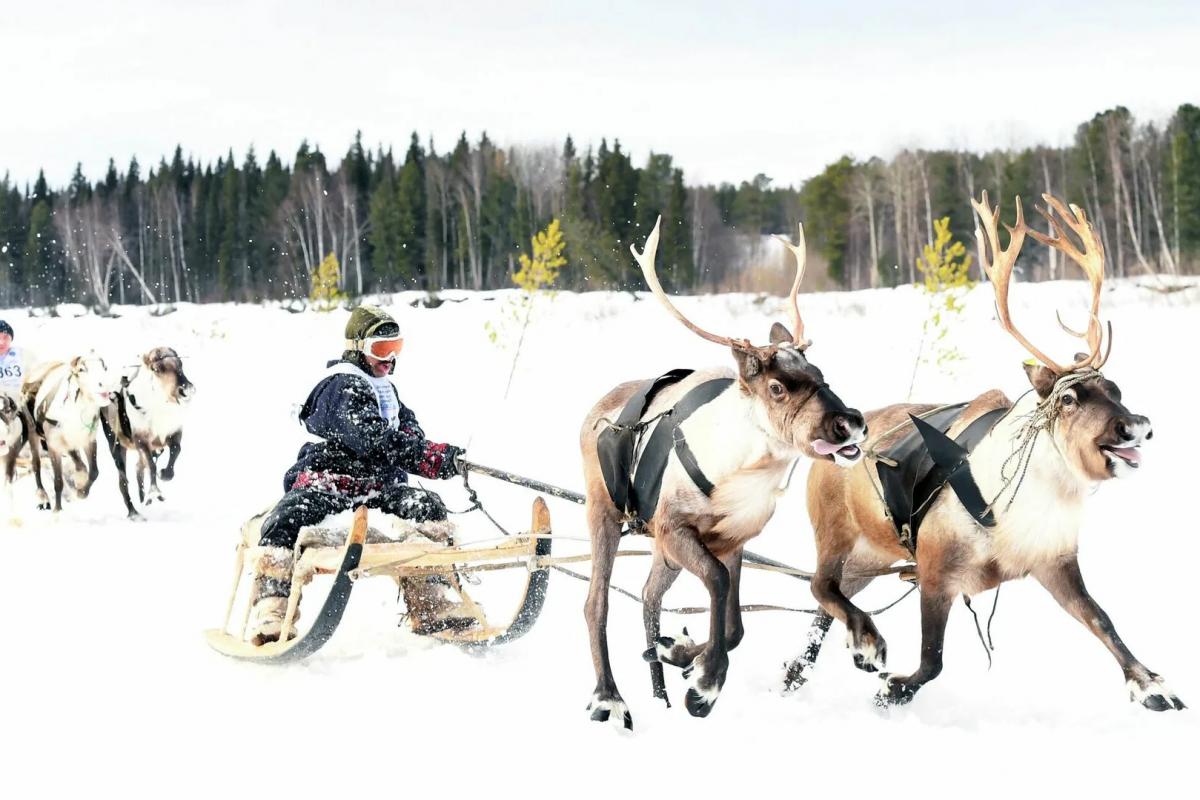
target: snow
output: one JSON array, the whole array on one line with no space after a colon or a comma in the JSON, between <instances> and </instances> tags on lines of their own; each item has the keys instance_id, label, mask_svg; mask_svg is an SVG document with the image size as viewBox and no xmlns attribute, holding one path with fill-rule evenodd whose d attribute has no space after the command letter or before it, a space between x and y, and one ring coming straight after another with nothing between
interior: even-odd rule
<instances>
[{"instance_id":1,"label":"snow","mask_svg":"<svg viewBox=\"0 0 1200 800\"><path fill-rule=\"evenodd\" d=\"M594 680L582 612L586 585L555 573L541 620L524 640L478 657L398 631L394 587L381 578L359 586L335 639L306 663L276 668L230 660L208 649L201 632L222 620L239 525L278 496L282 474L302 440L292 413L340 345L346 312L295 314L274 305L183 306L164 316L118 307L119 317L30 318L22 309L0 313L17 331L16 341L46 357L74 355L93 346L112 365L127 364L154 345L175 346L198 390L187 421L176 478L140 523L125 521L111 461L101 446L101 476L89 500L68 502L58 520L33 509L31 478L18 480L15 510L24 524L0 527L6 569L0 592L7 623L0 710L0 793L8 797L59 796L113 787L124 796L313 796L391 794L641 796L649 790L717 792L749 788L801 795L814 789L896 796L999 796L1022 790L1184 795L1199 730L1194 711L1156 714L1130 703L1121 672L1105 649L1031 580L1005 585L992 629L998 649L990 672L968 611L959 603L950 617L944 672L908 706L881 713L871 703L879 678L854 670L840 630L831 631L810 683L793 696L781 697L782 664L804 648L809 617L773 611L746 615L746 640L731 656L728 681L709 719L688 717L680 671L667 667L670 710L651 697L638 606L613 596L608 635L616 678L635 721L632 735L587 720ZM449 293L440 308L410 307L414 292L389 298L407 334L396 381L430 437L468 446L472 460L581 490L577 428L591 404L616 383L684 366L726 365L730 356L687 331L644 295L563 293L538 299L509 396L502 399L513 353L488 341L486 322L502 328L510 293ZM1103 485L1089 502L1080 552L1087 583L1135 654L1188 703L1200 703L1194 577L1200 554L1194 511L1194 397L1176 363L1200 337L1200 284L1166 295L1128 281L1105 293L1104 312L1116 328L1115 348L1105 373L1120 384L1130 410L1152 417L1155 434L1136 477ZM864 410L905 398L926 302L918 292L903 289L801 296L812 358L844 401ZM995 324L988 286L971 292L957 338L966 357L949 376L924 367L916 378L916 400L957 401L997 386L1014 397L1027 387L1020 363L1026 356ZM1068 358L1072 344L1056 327L1054 308L1078 327L1088 292L1082 281L1014 287L1013 317L1031 339ZM772 321L787 319L782 298L727 295L679 299L681 311L710 331L764 341ZM802 465L755 551L802 567L814 564ZM915 668L920 644L915 596L879 618L893 671ZM814 606L807 587L787 577L747 571L742 602ZM512 528L526 527L532 493L478 476L472 481L491 511ZM582 508L550 498L560 554L587 551ZM478 590L494 615L515 604L516 576L497 577ZM637 592L649 567L645 559L620 559L614 582ZM705 603L698 581L685 576L667 596L667 607ZM904 590L898 581L881 579L860 597L864 607L882 606ZM663 634L704 633L704 618L666 615ZM457 510L468 505L460 484L424 481ZM458 519L468 539L496 536L477 513ZM989 592L976 600L976 609L991 609Z\"/></svg>"}]
</instances>

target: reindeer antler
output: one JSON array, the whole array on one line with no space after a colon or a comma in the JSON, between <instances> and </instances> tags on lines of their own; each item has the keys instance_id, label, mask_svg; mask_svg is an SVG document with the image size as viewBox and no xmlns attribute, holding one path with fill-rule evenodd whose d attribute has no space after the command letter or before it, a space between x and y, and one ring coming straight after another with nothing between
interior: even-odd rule
<instances>
[{"instance_id":1,"label":"reindeer antler","mask_svg":"<svg viewBox=\"0 0 1200 800\"><path fill-rule=\"evenodd\" d=\"M979 261L992 283L996 300L996 310L1002 328L1011 335L1029 352L1044 365L1059 375L1069 371L1048 357L1032 344L1013 324L1008 304L1008 297L1012 272L1026 235L1030 232L1025 223L1020 196L1016 197L1016 227L1005 225L1010 234L1010 242L1007 249L1001 250L999 243L998 226L1000 219L999 206L992 210L985 189L980 201L970 200L978 215L982 229L978 224L975 231ZM987 259L988 245L994 258L994 263ZM984 239L985 231L987 239L986 245Z\"/></svg>"},{"instance_id":2,"label":"reindeer antler","mask_svg":"<svg viewBox=\"0 0 1200 800\"><path fill-rule=\"evenodd\" d=\"M1044 193L1042 197L1049 209L1034 206L1047 221L1054 233L1053 237L1030 229L1029 234L1037 241L1046 246L1055 248L1069 257L1082 269L1090 282L1092 294L1091 311L1086 332L1081 333L1071 329L1058 317L1059 324L1068 334L1087 341L1090 352L1071 366L1070 371L1085 368L1100 369L1108 359L1112 344L1112 326L1108 323L1108 348L1101 357L1104 328L1098 317L1102 285L1104 276L1104 254L1103 243L1088 221L1085 212L1073 204L1067 206L1050 194ZM1082 248L1076 247L1055 217L1055 212L1080 240Z\"/></svg>"},{"instance_id":3,"label":"reindeer antler","mask_svg":"<svg viewBox=\"0 0 1200 800\"><path fill-rule=\"evenodd\" d=\"M798 223L798 244L794 245L784 237L776 234L775 238L784 244L793 254L797 262L796 275L789 296L789 303L793 326L793 340L796 347L802 350L811 345L811 341L804 339L804 326L798 306L798 294L805 270L806 264L806 243L802 223Z\"/></svg>"},{"instance_id":4,"label":"reindeer antler","mask_svg":"<svg viewBox=\"0 0 1200 800\"><path fill-rule=\"evenodd\" d=\"M644 277L652 293L669 312L689 329L708 341L725 346L731 346L735 343L732 338L718 336L702 329L683 316L673 305L658 280L654 264L655 256L659 238L659 230L661 222L660 216L646 241L643 252L639 254L634 244L630 243L630 251L641 268Z\"/></svg>"}]
</instances>

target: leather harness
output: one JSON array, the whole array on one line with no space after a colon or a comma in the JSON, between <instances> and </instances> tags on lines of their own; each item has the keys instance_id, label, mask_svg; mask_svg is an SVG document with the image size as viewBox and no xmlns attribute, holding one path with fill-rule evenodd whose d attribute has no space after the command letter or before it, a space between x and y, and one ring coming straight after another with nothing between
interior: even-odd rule
<instances>
[{"instance_id":1,"label":"leather harness","mask_svg":"<svg viewBox=\"0 0 1200 800\"><path fill-rule=\"evenodd\" d=\"M901 544L915 555L919 528L933 502L947 484L974 520L983 527L994 527L995 520L970 471L968 455L1010 409L998 408L985 413L971 422L953 440L944 433L962 416L968 404L962 403L935 411L922 418L909 415L915 429L881 454L876 463L883 499Z\"/></svg>"},{"instance_id":2,"label":"leather harness","mask_svg":"<svg viewBox=\"0 0 1200 800\"><path fill-rule=\"evenodd\" d=\"M597 453L606 487L614 505L624 513L631 529L640 529L652 518L657 507L663 478L670 455L673 451L691 480L708 497L715 487L704 474L688 444L680 426L691 414L726 390L734 381L730 378L719 378L703 382L689 390L673 407L650 419L644 419L648 409L659 392L691 375L693 370L676 369L643 383L623 408L615 423L610 422L597 438ZM646 429L658 422L643 449L640 445Z\"/></svg>"}]
</instances>

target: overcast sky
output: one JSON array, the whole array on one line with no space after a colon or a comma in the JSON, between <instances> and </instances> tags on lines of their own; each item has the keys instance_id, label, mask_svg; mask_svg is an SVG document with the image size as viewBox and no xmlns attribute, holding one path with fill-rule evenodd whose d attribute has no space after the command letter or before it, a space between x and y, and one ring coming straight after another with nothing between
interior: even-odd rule
<instances>
[{"instance_id":1,"label":"overcast sky","mask_svg":"<svg viewBox=\"0 0 1200 800\"><path fill-rule=\"evenodd\" d=\"M96 180L112 155L123 169L134 153L147 166L179 145L208 162L232 147L239 161L251 143L262 157L273 147L289 162L303 137L340 157L360 128L367 143L404 147L412 129L444 149L465 129L474 141L482 130L500 144L559 144L568 132L582 145L617 136L640 164L651 149L672 154L690 182L741 181L763 171L778 183L796 185L842 154L886 156L903 146L970 148L1068 142L1076 125L1111 105L1126 104L1142 120L1164 119L1182 102L1200 103L1200 2L1137 2L938 3L892 2L599 2L328 2L171 2L0 0L0 170L22 184L43 168L54 185L65 183L77 161Z\"/></svg>"}]
</instances>

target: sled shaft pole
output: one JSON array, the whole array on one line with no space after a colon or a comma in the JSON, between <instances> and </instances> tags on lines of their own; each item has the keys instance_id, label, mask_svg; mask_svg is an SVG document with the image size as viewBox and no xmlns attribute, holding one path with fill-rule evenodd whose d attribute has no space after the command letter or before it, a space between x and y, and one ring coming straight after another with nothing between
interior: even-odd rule
<instances>
[{"instance_id":1,"label":"sled shaft pole","mask_svg":"<svg viewBox=\"0 0 1200 800\"><path fill-rule=\"evenodd\" d=\"M222 630L227 630L232 617L234 606L241 580L244 565L245 543L240 543L237 548L235 560L235 572L233 583L228 601Z\"/></svg>"},{"instance_id":2,"label":"sled shaft pole","mask_svg":"<svg viewBox=\"0 0 1200 800\"><path fill-rule=\"evenodd\" d=\"M540 481L524 477L510 472L481 465L461 459L459 462L463 470L476 472L494 478L579 504L585 504L586 500L585 495Z\"/></svg>"}]
</instances>

